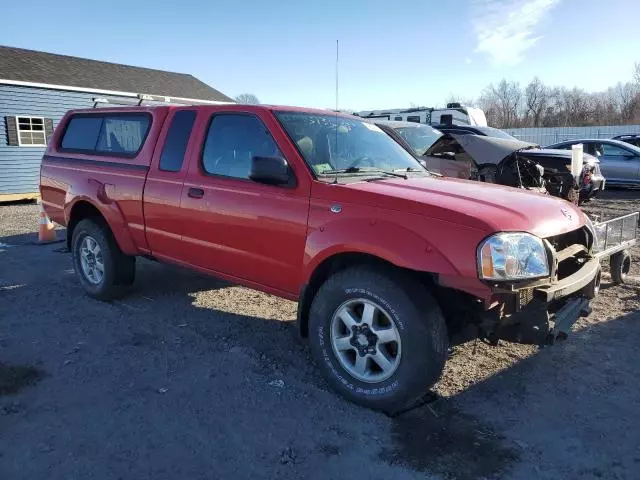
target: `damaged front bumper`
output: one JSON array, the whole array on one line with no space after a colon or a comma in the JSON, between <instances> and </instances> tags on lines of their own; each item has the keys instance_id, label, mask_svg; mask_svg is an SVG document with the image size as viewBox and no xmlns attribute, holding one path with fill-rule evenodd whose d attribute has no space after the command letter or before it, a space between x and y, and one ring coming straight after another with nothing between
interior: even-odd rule
<instances>
[{"instance_id":1,"label":"damaged front bumper","mask_svg":"<svg viewBox=\"0 0 640 480\"><path fill-rule=\"evenodd\" d=\"M580 291L595 281L599 275L600 269L600 264L599 259L594 257L585 263L578 271L555 283L535 288L534 291L535 296L546 302L550 302L561 299Z\"/></svg>"},{"instance_id":2,"label":"damaged front bumper","mask_svg":"<svg viewBox=\"0 0 640 480\"><path fill-rule=\"evenodd\" d=\"M567 301L563 307L555 313L554 325L549 334L549 338L547 339L547 343L552 342L556 339L565 339L570 332L573 325L579 318L588 316L591 312L591 308L589 305L590 300L587 298L582 296L573 298Z\"/></svg>"},{"instance_id":3,"label":"damaged front bumper","mask_svg":"<svg viewBox=\"0 0 640 480\"><path fill-rule=\"evenodd\" d=\"M552 343L556 340L566 339L573 325L578 319L591 313L590 302L599 292L601 273L599 259L595 257L585 262L583 266L574 273L561 280L527 288L515 289L508 294L500 293L503 300L498 307L486 312L485 324L486 330L491 332L487 337L492 344L501 339L522 343L543 345Z\"/></svg>"}]
</instances>

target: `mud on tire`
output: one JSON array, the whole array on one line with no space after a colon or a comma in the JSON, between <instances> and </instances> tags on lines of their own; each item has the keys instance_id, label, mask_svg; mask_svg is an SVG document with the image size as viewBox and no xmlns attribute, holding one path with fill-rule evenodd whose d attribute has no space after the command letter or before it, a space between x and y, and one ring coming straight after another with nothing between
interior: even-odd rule
<instances>
[{"instance_id":1,"label":"mud on tire","mask_svg":"<svg viewBox=\"0 0 640 480\"><path fill-rule=\"evenodd\" d=\"M407 407L424 395L440 377L447 357L448 339L444 318L438 306L427 290L404 276L372 267L362 266L343 270L330 277L320 289L312 303L309 320L309 336L311 351L330 386L352 402L372 409L393 412ZM368 330L363 334L357 334L365 319L364 306L359 320L355 310L356 330L343 329L342 333L336 334L335 316L341 309L357 303L379 306L381 312L375 315L388 317L395 327L399 342L373 347L375 353L379 347L387 349L384 357L398 360L392 374L386 378L375 360L368 360L367 375L360 375L354 365L362 355L362 350L367 351L367 338L371 338ZM344 335L350 335L350 341L354 351L350 352ZM372 330L381 335L382 328ZM395 351L389 354L388 345Z\"/></svg>"}]
</instances>

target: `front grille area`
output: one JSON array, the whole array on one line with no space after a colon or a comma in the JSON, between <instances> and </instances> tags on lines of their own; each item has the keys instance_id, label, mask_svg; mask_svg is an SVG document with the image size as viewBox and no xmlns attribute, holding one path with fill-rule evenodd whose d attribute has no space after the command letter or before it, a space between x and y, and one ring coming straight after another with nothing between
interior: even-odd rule
<instances>
[{"instance_id":1,"label":"front grille area","mask_svg":"<svg viewBox=\"0 0 640 480\"><path fill-rule=\"evenodd\" d=\"M582 228L556 236L547 238L555 251L555 263L556 279L561 280L571 275L580 269L588 259L588 251L591 240L586 228Z\"/></svg>"},{"instance_id":2,"label":"front grille area","mask_svg":"<svg viewBox=\"0 0 640 480\"><path fill-rule=\"evenodd\" d=\"M534 292L534 288L525 288L518 291L518 300L519 310L526 306L533 300Z\"/></svg>"},{"instance_id":3,"label":"front grille area","mask_svg":"<svg viewBox=\"0 0 640 480\"><path fill-rule=\"evenodd\" d=\"M585 229L581 228L563 234L547 238L556 251L556 253L574 244L583 245L588 248L589 237Z\"/></svg>"}]
</instances>

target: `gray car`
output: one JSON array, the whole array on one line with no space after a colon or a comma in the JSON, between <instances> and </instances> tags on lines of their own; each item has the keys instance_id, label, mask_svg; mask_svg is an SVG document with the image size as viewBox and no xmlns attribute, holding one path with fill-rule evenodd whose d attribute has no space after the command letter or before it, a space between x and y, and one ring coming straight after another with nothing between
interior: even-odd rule
<instances>
[{"instance_id":1,"label":"gray car","mask_svg":"<svg viewBox=\"0 0 640 480\"><path fill-rule=\"evenodd\" d=\"M640 185L640 148L630 144L617 140L609 139L577 139L558 143L547 147L557 149L571 149L571 145L582 143L584 147L584 152L596 156L600 161L600 168L608 184L617 185Z\"/></svg>"}]
</instances>

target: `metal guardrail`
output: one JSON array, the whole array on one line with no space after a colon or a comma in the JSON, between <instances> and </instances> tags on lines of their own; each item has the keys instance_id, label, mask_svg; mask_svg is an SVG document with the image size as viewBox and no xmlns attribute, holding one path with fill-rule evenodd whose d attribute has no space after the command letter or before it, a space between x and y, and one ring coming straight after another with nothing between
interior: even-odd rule
<instances>
[{"instance_id":1,"label":"metal guardrail","mask_svg":"<svg viewBox=\"0 0 640 480\"><path fill-rule=\"evenodd\" d=\"M636 238L640 216L640 211L629 214L606 221L593 224L596 235L596 244L595 248L597 257L607 257L636 243Z\"/></svg>"}]
</instances>

